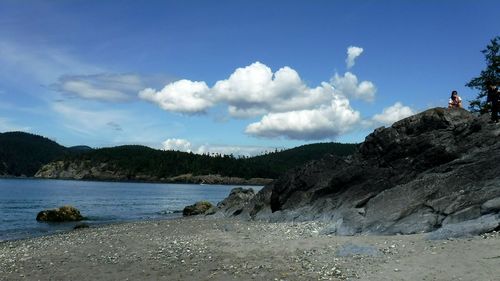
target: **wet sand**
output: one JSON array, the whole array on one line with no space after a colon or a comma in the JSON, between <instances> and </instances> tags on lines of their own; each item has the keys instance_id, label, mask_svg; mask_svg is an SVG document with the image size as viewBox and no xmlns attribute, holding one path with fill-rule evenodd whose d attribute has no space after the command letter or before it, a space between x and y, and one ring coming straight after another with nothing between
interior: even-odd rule
<instances>
[{"instance_id":1,"label":"wet sand","mask_svg":"<svg viewBox=\"0 0 500 281\"><path fill-rule=\"evenodd\" d=\"M424 234L399 236L365 236L341 237L321 234L321 230L325 225L317 222L297 223L280 223L246 222L224 219L189 218L163 221L128 223L76 230L71 232L36 238L0 243L0 280L486 280L500 280L500 234L496 232L470 238L434 241L426 240Z\"/></svg>"}]
</instances>

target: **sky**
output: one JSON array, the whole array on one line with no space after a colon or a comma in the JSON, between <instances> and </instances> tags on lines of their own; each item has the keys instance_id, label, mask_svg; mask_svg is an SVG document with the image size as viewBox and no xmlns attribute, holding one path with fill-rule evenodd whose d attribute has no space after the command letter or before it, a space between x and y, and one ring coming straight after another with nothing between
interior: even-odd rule
<instances>
[{"instance_id":1,"label":"sky","mask_svg":"<svg viewBox=\"0 0 500 281\"><path fill-rule=\"evenodd\" d=\"M492 38L500 35L499 0L392 0L301 1L287 0L204 0L152 1L70 0L0 0L0 132L23 131L45 136L65 146L86 145L97 148L129 144L139 144L161 149L245 155L256 155L268 150L290 148L309 143L328 142L359 143L375 129L433 107L446 107L452 90L457 90L466 106L478 94L464 85L486 67L482 51Z\"/></svg>"}]
</instances>

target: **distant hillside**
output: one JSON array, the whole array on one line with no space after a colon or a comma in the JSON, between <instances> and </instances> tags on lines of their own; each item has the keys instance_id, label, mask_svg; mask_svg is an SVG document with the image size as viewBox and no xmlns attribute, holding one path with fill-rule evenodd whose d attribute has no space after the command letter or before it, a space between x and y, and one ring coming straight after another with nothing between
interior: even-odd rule
<instances>
[{"instance_id":1,"label":"distant hillside","mask_svg":"<svg viewBox=\"0 0 500 281\"><path fill-rule=\"evenodd\" d=\"M157 150L147 147L135 145L130 145L108 148L97 149L76 155L68 155L61 161L47 165L41 169L37 176L47 178L61 178L118 180L170 181L174 180L189 181L189 177L177 177L189 174L193 176L208 175L219 175L223 177L234 177L247 179L256 178L276 178L285 171L314 159L318 159L327 154L333 154L343 156L352 154L358 145L352 144L321 143L298 147L293 149L265 154L260 156L248 158L237 158L231 155L223 155L211 156L207 154L202 155L177 151L169 151Z\"/></svg>"},{"instance_id":2,"label":"distant hillside","mask_svg":"<svg viewBox=\"0 0 500 281\"><path fill-rule=\"evenodd\" d=\"M22 132L0 133L0 175L9 176L34 176L39 170L38 177L55 178L66 178L108 180L125 180L203 182L223 182L230 178L232 183L237 178L249 179L254 178L276 178L286 171L309 161L322 158L326 153L341 156L352 154L357 148L357 144L322 143L306 145L282 151L277 151L254 157L237 158L231 155L205 155L176 151L165 151L137 145L128 145L108 148L94 149L83 145L66 148L47 138L40 136ZM220 175L224 179L211 177L207 178L199 177L205 175Z\"/></svg>"},{"instance_id":3,"label":"distant hillside","mask_svg":"<svg viewBox=\"0 0 500 281\"><path fill-rule=\"evenodd\" d=\"M7 132L5 133L0 133L0 175L25 176L33 176L41 166L50 162L62 156L66 153L66 148L47 138L32 134L21 132Z\"/></svg>"}]
</instances>

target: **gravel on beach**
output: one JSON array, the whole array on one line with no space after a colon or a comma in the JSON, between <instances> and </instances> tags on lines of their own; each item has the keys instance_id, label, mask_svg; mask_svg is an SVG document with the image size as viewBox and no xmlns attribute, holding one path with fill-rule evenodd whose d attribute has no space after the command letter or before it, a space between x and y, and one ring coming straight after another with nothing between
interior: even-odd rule
<instances>
[{"instance_id":1,"label":"gravel on beach","mask_svg":"<svg viewBox=\"0 0 500 281\"><path fill-rule=\"evenodd\" d=\"M0 242L0 280L496 280L500 274L500 234L495 232L471 238L432 241L426 240L424 235L368 236L342 236L323 235L321 231L326 225L319 222L281 223L249 222L226 219L184 218L173 220L127 223L75 230L71 232L42 237L13 241Z\"/></svg>"}]
</instances>

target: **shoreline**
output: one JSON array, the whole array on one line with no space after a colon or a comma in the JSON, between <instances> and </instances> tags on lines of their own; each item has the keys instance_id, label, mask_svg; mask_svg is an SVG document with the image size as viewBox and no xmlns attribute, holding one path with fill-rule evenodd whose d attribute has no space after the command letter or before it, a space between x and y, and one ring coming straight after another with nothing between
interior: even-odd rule
<instances>
[{"instance_id":1,"label":"shoreline","mask_svg":"<svg viewBox=\"0 0 500 281\"><path fill-rule=\"evenodd\" d=\"M276 223L195 217L156 221L126 222L83 229L40 237L0 242L0 280L161 280L461 280L492 280L500 275L498 249L500 245L500 236L497 232L469 238L432 241L426 240L423 234L388 236L340 236L322 235L321 230L325 225L320 222Z\"/></svg>"},{"instance_id":2,"label":"shoreline","mask_svg":"<svg viewBox=\"0 0 500 281\"><path fill-rule=\"evenodd\" d=\"M88 228L92 229L110 226L123 224L144 223L152 223L160 221L169 220L173 220L182 219L182 210L178 210L169 214L170 216L166 216L162 218L145 219L129 220L122 220L103 222L88 220L69 222L51 223L54 224L67 224L70 228L56 229L53 231L41 233L30 233L20 237L10 239L0 240L0 244L7 242L11 242L18 241L34 239L38 238L49 237L55 235L63 234L67 234L79 230L74 228L76 226L82 224L88 225ZM43 224L47 224L47 222L39 222Z\"/></svg>"},{"instance_id":3,"label":"shoreline","mask_svg":"<svg viewBox=\"0 0 500 281\"><path fill-rule=\"evenodd\" d=\"M103 179L99 179L91 178L87 179L67 178L59 178L37 177L19 176L19 177L7 175L1 175L0 179L4 179L31 180L50 180L73 181L101 182L120 183L139 183L162 184L177 184L181 185L185 184L200 185L231 185L246 186L250 187L257 186L255 187L267 185L263 181L262 184L256 183L252 183L248 180L241 178L236 178L245 181L249 181L246 183L227 182L215 183L201 183L195 180L191 182L187 181L175 181L145 180L123 180ZM269 183L276 179L263 179Z\"/></svg>"}]
</instances>

